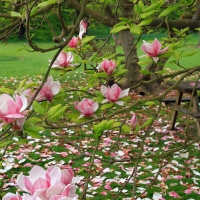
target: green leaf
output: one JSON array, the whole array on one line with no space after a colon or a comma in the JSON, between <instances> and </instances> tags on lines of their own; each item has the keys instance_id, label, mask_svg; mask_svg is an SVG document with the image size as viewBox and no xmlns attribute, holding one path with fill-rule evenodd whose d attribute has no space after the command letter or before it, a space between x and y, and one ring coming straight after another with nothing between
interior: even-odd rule
<instances>
[{"instance_id":1,"label":"green leaf","mask_svg":"<svg viewBox=\"0 0 200 200\"><path fill-rule=\"evenodd\" d=\"M134 26L131 26L130 31L133 35L134 34L140 35L142 33L142 29L138 26L133 25Z\"/></svg>"},{"instance_id":2,"label":"green leaf","mask_svg":"<svg viewBox=\"0 0 200 200\"><path fill-rule=\"evenodd\" d=\"M94 97L93 100L99 103L101 103L105 98L102 96L97 96L99 97Z\"/></svg>"},{"instance_id":3,"label":"green leaf","mask_svg":"<svg viewBox=\"0 0 200 200\"><path fill-rule=\"evenodd\" d=\"M131 131L131 129L129 125L124 124L122 127L122 132L125 133L130 133Z\"/></svg>"},{"instance_id":4,"label":"green leaf","mask_svg":"<svg viewBox=\"0 0 200 200\"><path fill-rule=\"evenodd\" d=\"M147 60L142 60L137 63L140 65L147 65L152 63L152 60L150 59L145 59Z\"/></svg>"},{"instance_id":5,"label":"green leaf","mask_svg":"<svg viewBox=\"0 0 200 200\"><path fill-rule=\"evenodd\" d=\"M114 122L113 125L113 127L117 127L121 126L122 123L120 122Z\"/></svg>"},{"instance_id":6,"label":"green leaf","mask_svg":"<svg viewBox=\"0 0 200 200\"><path fill-rule=\"evenodd\" d=\"M153 18L148 18L144 20L139 23L138 26L140 26L149 25L153 20Z\"/></svg>"},{"instance_id":7,"label":"green leaf","mask_svg":"<svg viewBox=\"0 0 200 200\"><path fill-rule=\"evenodd\" d=\"M120 101L127 102L131 100L131 97L130 96L126 96L122 98L121 97Z\"/></svg>"},{"instance_id":8,"label":"green leaf","mask_svg":"<svg viewBox=\"0 0 200 200\"><path fill-rule=\"evenodd\" d=\"M47 113L47 115L50 119L61 107L62 109L62 104L58 104L58 105L51 107Z\"/></svg>"},{"instance_id":9,"label":"green leaf","mask_svg":"<svg viewBox=\"0 0 200 200\"><path fill-rule=\"evenodd\" d=\"M158 71L154 72L154 73L162 75L168 72L167 70L162 70Z\"/></svg>"},{"instance_id":10,"label":"green leaf","mask_svg":"<svg viewBox=\"0 0 200 200\"><path fill-rule=\"evenodd\" d=\"M168 58L172 56L174 51L171 49L169 49L169 50L163 53L158 56L160 58L164 57L168 57Z\"/></svg>"},{"instance_id":11,"label":"green leaf","mask_svg":"<svg viewBox=\"0 0 200 200\"><path fill-rule=\"evenodd\" d=\"M83 117L81 118L77 119L79 118L73 118L70 120L76 123L81 123L89 120L87 119L89 118ZM80 116L80 115L79 114L79 116Z\"/></svg>"},{"instance_id":12,"label":"green leaf","mask_svg":"<svg viewBox=\"0 0 200 200\"><path fill-rule=\"evenodd\" d=\"M35 126L26 126L28 127L24 127L24 132L25 132L32 137L36 138L40 138L42 136L38 133L43 130L45 129L43 127Z\"/></svg>"},{"instance_id":13,"label":"green leaf","mask_svg":"<svg viewBox=\"0 0 200 200\"><path fill-rule=\"evenodd\" d=\"M128 24L132 23L131 22L129 19L125 18L119 18L119 20L126 22Z\"/></svg>"},{"instance_id":14,"label":"green leaf","mask_svg":"<svg viewBox=\"0 0 200 200\"><path fill-rule=\"evenodd\" d=\"M198 52L200 51L198 50L193 50L195 51L186 52L182 53L180 57L188 57L192 56Z\"/></svg>"},{"instance_id":15,"label":"green leaf","mask_svg":"<svg viewBox=\"0 0 200 200\"><path fill-rule=\"evenodd\" d=\"M153 121L153 118L151 117L140 127L143 128L150 125Z\"/></svg>"},{"instance_id":16,"label":"green leaf","mask_svg":"<svg viewBox=\"0 0 200 200\"><path fill-rule=\"evenodd\" d=\"M120 22L113 26L113 28L114 28L125 25L126 24L128 24L124 21L123 21L121 22Z\"/></svg>"},{"instance_id":17,"label":"green leaf","mask_svg":"<svg viewBox=\"0 0 200 200\"><path fill-rule=\"evenodd\" d=\"M145 6L144 5L143 1L139 1L138 4L140 6L141 10L143 10Z\"/></svg>"},{"instance_id":18,"label":"green leaf","mask_svg":"<svg viewBox=\"0 0 200 200\"><path fill-rule=\"evenodd\" d=\"M9 140L11 141L1 142L0 143L0 148L6 147L6 146L15 142L17 141L13 140Z\"/></svg>"},{"instance_id":19,"label":"green leaf","mask_svg":"<svg viewBox=\"0 0 200 200\"><path fill-rule=\"evenodd\" d=\"M158 18L168 16L171 12L176 10L176 9L180 7L180 4L175 4L177 5L173 5L164 10L158 17Z\"/></svg>"},{"instance_id":20,"label":"green leaf","mask_svg":"<svg viewBox=\"0 0 200 200\"><path fill-rule=\"evenodd\" d=\"M106 130L107 130L106 127L107 129L106 123L107 125L107 121L105 120L101 121L99 124L95 125L94 126L94 131L95 137L97 137L101 136L102 133Z\"/></svg>"},{"instance_id":21,"label":"green leaf","mask_svg":"<svg viewBox=\"0 0 200 200\"><path fill-rule=\"evenodd\" d=\"M36 101L34 101L32 105L35 112L36 112L43 115L45 114L45 108L41 106L41 104Z\"/></svg>"},{"instance_id":22,"label":"green leaf","mask_svg":"<svg viewBox=\"0 0 200 200\"><path fill-rule=\"evenodd\" d=\"M151 10L153 11L146 12L141 14L140 17L143 18L147 18L152 15L156 12L158 11L156 10Z\"/></svg>"},{"instance_id":23,"label":"green leaf","mask_svg":"<svg viewBox=\"0 0 200 200\"><path fill-rule=\"evenodd\" d=\"M147 70L141 69L143 70L138 71L141 73L145 75L151 74L151 72Z\"/></svg>"},{"instance_id":24,"label":"green leaf","mask_svg":"<svg viewBox=\"0 0 200 200\"><path fill-rule=\"evenodd\" d=\"M129 71L126 69L120 69L122 70L117 70L111 75L115 77L117 76L120 76L127 73Z\"/></svg>"},{"instance_id":25,"label":"green leaf","mask_svg":"<svg viewBox=\"0 0 200 200\"><path fill-rule=\"evenodd\" d=\"M144 105L149 106L156 105L156 102L154 101L148 101L144 103Z\"/></svg>"},{"instance_id":26,"label":"green leaf","mask_svg":"<svg viewBox=\"0 0 200 200\"><path fill-rule=\"evenodd\" d=\"M65 116L70 119L73 118L78 118L80 116L80 112L79 114L77 113L67 113Z\"/></svg>"},{"instance_id":27,"label":"green leaf","mask_svg":"<svg viewBox=\"0 0 200 200\"><path fill-rule=\"evenodd\" d=\"M104 72L100 72L102 73L96 73L94 74L94 78L104 77L108 77L108 74Z\"/></svg>"},{"instance_id":28,"label":"green leaf","mask_svg":"<svg viewBox=\"0 0 200 200\"><path fill-rule=\"evenodd\" d=\"M137 4L135 4L134 9L135 12L139 15L141 12L140 6Z\"/></svg>"},{"instance_id":29,"label":"green leaf","mask_svg":"<svg viewBox=\"0 0 200 200\"><path fill-rule=\"evenodd\" d=\"M103 110L111 108L113 105L113 103L105 103L107 104L103 104L101 107L101 110Z\"/></svg>"},{"instance_id":30,"label":"green leaf","mask_svg":"<svg viewBox=\"0 0 200 200\"><path fill-rule=\"evenodd\" d=\"M27 80L28 79L23 79L25 80L20 81L19 88L18 86L18 91L24 86Z\"/></svg>"},{"instance_id":31,"label":"green leaf","mask_svg":"<svg viewBox=\"0 0 200 200\"><path fill-rule=\"evenodd\" d=\"M97 53L96 51L94 54L93 52L93 55L89 58L89 62L91 62L95 57L96 59Z\"/></svg>"},{"instance_id":32,"label":"green leaf","mask_svg":"<svg viewBox=\"0 0 200 200\"><path fill-rule=\"evenodd\" d=\"M111 129L115 120L114 119L110 119L112 120L107 121L106 126L106 130L107 130Z\"/></svg>"},{"instance_id":33,"label":"green leaf","mask_svg":"<svg viewBox=\"0 0 200 200\"><path fill-rule=\"evenodd\" d=\"M17 141L17 145L26 144L31 140L25 139L19 139L21 140Z\"/></svg>"},{"instance_id":34,"label":"green leaf","mask_svg":"<svg viewBox=\"0 0 200 200\"><path fill-rule=\"evenodd\" d=\"M49 118L54 119L60 117L66 112L67 106L63 106L65 107L61 106L63 107L61 108L54 113L54 114L49 117Z\"/></svg>"},{"instance_id":35,"label":"green leaf","mask_svg":"<svg viewBox=\"0 0 200 200\"><path fill-rule=\"evenodd\" d=\"M118 26L120 27L113 28L111 31L111 33L117 33L123 30L128 29L128 26Z\"/></svg>"},{"instance_id":36,"label":"green leaf","mask_svg":"<svg viewBox=\"0 0 200 200\"><path fill-rule=\"evenodd\" d=\"M174 59L176 59L176 60L180 59L180 52L178 51L174 51L173 54Z\"/></svg>"},{"instance_id":37,"label":"green leaf","mask_svg":"<svg viewBox=\"0 0 200 200\"><path fill-rule=\"evenodd\" d=\"M22 17L20 13L12 11L10 13L11 17L16 17L21 18Z\"/></svg>"},{"instance_id":38,"label":"green leaf","mask_svg":"<svg viewBox=\"0 0 200 200\"><path fill-rule=\"evenodd\" d=\"M154 3L149 6L148 6L142 10L142 12L146 12L157 9L158 8L162 6L165 2L166 1L162 0L156 3Z\"/></svg>"},{"instance_id":39,"label":"green leaf","mask_svg":"<svg viewBox=\"0 0 200 200\"><path fill-rule=\"evenodd\" d=\"M30 83L24 86L24 90L30 88L38 87L39 85L39 83L35 83L33 82L31 83Z\"/></svg>"},{"instance_id":40,"label":"green leaf","mask_svg":"<svg viewBox=\"0 0 200 200\"><path fill-rule=\"evenodd\" d=\"M0 92L10 94L15 94L15 91L11 90L13 89L5 88L0 88Z\"/></svg>"},{"instance_id":41,"label":"green leaf","mask_svg":"<svg viewBox=\"0 0 200 200\"><path fill-rule=\"evenodd\" d=\"M37 124L37 123L41 121L41 119L34 117L27 119L24 125L24 127Z\"/></svg>"},{"instance_id":42,"label":"green leaf","mask_svg":"<svg viewBox=\"0 0 200 200\"><path fill-rule=\"evenodd\" d=\"M81 41L82 46L93 40L96 36L85 36L87 37L83 37Z\"/></svg>"}]
</instances>

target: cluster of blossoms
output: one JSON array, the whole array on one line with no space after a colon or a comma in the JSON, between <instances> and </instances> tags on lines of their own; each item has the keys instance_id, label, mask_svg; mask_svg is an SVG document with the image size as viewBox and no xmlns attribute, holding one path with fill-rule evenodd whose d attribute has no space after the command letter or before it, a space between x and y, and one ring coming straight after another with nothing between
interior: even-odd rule
<instances>
[{"instance_id":1,"label":"cluster of blossoms","mask_svg":"<svg viewBox=\"0 0 200 200\"><path fill-rule=\"evenodd\" d=\"M25 176L22 174L18 175L17 181L17 185L20 187L23 192L22 196L18 193L16 191L16 194L11 193L7 193L2 199L3 200L76 200L78 197L78 195L74 193L76 192L76 188L75 184L79 179L75 177L74 176L73 170L70 168L66 169L62 171L57 167L56 166L50 167L46 170L45 170L41 167L37 165L33 167L29 173L29 176Z\"/></svg>"},{"instance_id":2,"label":"cluster of blossoms","mask_svg":"<svg viewBox=\"0 0 200 200\"><path fill-rule=\"evenodd\" d=\"M73 67L74 65L72 63L74 59L73 54L71 52L65 53L67 52L62 51L58 56L52 66L52 68L62 68ZM77 37L73 36L71 40L69 41L68 46L72 48L77 48L80 43L84 33L86 33L88 24L87 23L86 21L82 20L81 21L79 27L79 36ZM48 61L51 62L51 60Z\"/></svg>"},{"instance_id":3,"label":"cluster of blossoms","mask_svg":"<svg viewBox=\"0 0 200 200\"><path fill-rule=\"evenodd\" d=\"M100 103L105 103L110 102L115 103L119 105L124 105L124 103L123 101L119 101L119 99L124 97L128 95L129 89L121 90L121 88L116 84L115 84L110 87L107 87L102 85L101 88L101 92L106 99L105 99ZM75 108L82 113L81 114L79 117L80 118L84 116L88 117L93 115L94 113L98 108L98 103L93 101L92 99L88 99L84 98L81 102L75 103L74 104Z\"/></svg>"},{"instance_id":4,"label":"cluster of blossoms","mask_svg":"<svg viewBox=\"0 0 200 200\"><path fill-rule=\"evenodd\" d=\"M3 126L7 124L13 124L15 129L20 130L24 129L23 128L24 123L26 119L26 115L28 114L29 110L25 109L27 108L29 103L33 97L35 93L35 91L30 90L32 89L28 89L23 91L20 95L16 95L13 97L7 94L4 94L0 95L0 120L1 118L2 122L0 125L0 130L2 130ZM41 101L46 100L51 101L53 97L54 96L59 93L60 89L60 83L52 80L54 79L50 75L35 99L37 101Z\"/></svg>"}]
</instances>

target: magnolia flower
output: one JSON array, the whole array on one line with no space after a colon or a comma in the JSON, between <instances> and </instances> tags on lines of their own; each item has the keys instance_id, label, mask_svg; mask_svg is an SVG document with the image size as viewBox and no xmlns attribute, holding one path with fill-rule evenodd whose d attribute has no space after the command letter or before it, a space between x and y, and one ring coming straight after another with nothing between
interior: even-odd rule
<instances>
[{"instance_id":1,"label":"magnolia flower","mask_svg":"<svg viewBox=\"0 0 200 200\"><path fill-rule=\"evenodd\" d=\"M84 116L88 117L93 115L94 113L98 108L98 103L93 101L92 99L87 99L85 98L80 101L82 102L78 102L77 106L74 102L74 104L75 108L82 113L81 114L79 117L80 118Z\"/></svg>"},{"instance_id":2,"label":"magnolia flower","mask_svg":"<svg viewBox=\"0 0 200 200\"><path fill-rule=\"evenodd\" d=\"M107 73L109 75L111 75L115 69L116 67L116 63L115 62L111 60L105 59L104 61L100 63L97 67L98 71L101 69Z\"/></svg>"},{"instance_id":3,"label":"magnolia flower","mask_svg":"<svg viewBox=\"0 0 200 200\"><path fill-rule=\"evenodd\" d=\"M71 66L72 66L74 65L70 63L73 61L73 55L70 51L69 53L61 52L58 56L55 62L53 63L52 68L65 68Z\"/></svg>"},{"instance_id":4,"label":"magnolia flower","mask_svg":"<svg viewBox=\"0 0 200 200\"><path fill-rule=\"evenodd\" d=\"M133 131L136 127L137 123L137 117L135 113L134 113L130 121L130 126Z\"/></svg>"},{"instance_id":5,"label":"magnolia flower","mask_svg":"<svg viewBox=\"0 0 200 200\"><path fill-rule=\"evenodd\" d=\"M69 40L68 46L72 48L76 48L79 41L79 38L74 36L70 41Z\"/></svg>"},{"instance_id":6,"label":"magnolia flower","mask_svg":"<svg viewBox=\"0 0 200 200\"><path fill-rule=\"evenodd\" d=\"M119 105L124 105L124 102L122 101L117 101L121 98L128 95L129 89L129 88L124 90L120 90L122 89L116 84L115 84L111 86L111 89L110 87L106 88L108 87L102 85L100 91L101 89L101 93L107 98L101 102L103 103L110 102L117 103Z\"/></svg>"},{"instance_id":7,"label":"magnolia flower","mask_svg":"<svg viewBox=\"0 0 200 200\"><path fill-rule=\"evenodd\" d=\"M157 62L159 58L158 59L158 55L163 53L167 51L169 47L167 47L161 50L161 44L156 38L152 44L147 42L144 40L143 39L143 43L141 47L141 50L151 57L152 57L155 62Z\"/></svg>"},{"instance_id":8,"label":"magnolia flower","mask_svg":"<svg viewBox=\"0 0 200 200\"><path fill-rule=\"evenodd\" d=\"M17 179L17 183L20 188L25 192L26 192L33 196L27 196L22 199L31 199L31 197L33 197L33 200L38 198L46 200L47 199L53 199L51 200L60 199L56 197L66 197L63 199L77 199L78 196L75 193L75 189L76 189L74 185L71 185L75 182L73 181L74 177L74 174L71 168L62 171L57 167L53 167L46 170L39 166L34 166L29 173L29 176L25 176L22 174L19 175Z\"/></svg>"},{"instance_id":9,"label":"magnolia flower","mask_svg":"<svg viewBox=\"0 0 200 200\"><path fill-rule=\"evenodd\" d=\"M21 130L26 119L26 117L25 117L29 111L27 110L25 110L27 106L27 100L24 95L18 96L17 94L14 100L11 96L10 96L6 94L2 94L1 96L0 94L0 118L3 122L0 125L0 131L5 124L13 123L16 128Z\"/></svg>"},{"instance_id":10,"label":"magnolia flower","mask_svg":"<svg viewBox=\"0 0 200 200\"><path fill-rule=\"evenodd\" d=\"M45 100L45 99L49 101L51 101L53 97L54 96L58 94L60 90L60 83L55 81L53 81L53 77L51 75L44 84L42 88L38 94L35 100L40 101Z\"/></svg>"},{"instance_id":11,"label":"magnolia flower","mask_svg":"<svg viewBox=\"0 0 200 200\"><path fill-rule=\"evenodd\" d=\"M79 30L80 28L79 33L79 38L82 39L83 34L86 33L88 24L87 23L85 20L82 20L80 21Z\"/></svg>"},{"instance_id":12,"label":"magnolia flower","mask_svg":"<svg viewBox=\"0 0 200 200\"><path fill-rule=\"evenodd\" d=\"M16 191L16 194L11 193L7 193L2 199L3 200L22 200L22 198Z\"/></svg>"}]
</instances>

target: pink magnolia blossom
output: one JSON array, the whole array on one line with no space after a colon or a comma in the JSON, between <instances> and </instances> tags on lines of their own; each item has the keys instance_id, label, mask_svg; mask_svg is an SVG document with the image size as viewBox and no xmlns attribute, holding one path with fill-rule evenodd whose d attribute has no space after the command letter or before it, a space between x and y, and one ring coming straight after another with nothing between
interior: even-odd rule
<instances>
[{"instance_id":1,"label":"pink magnolia blossom","mask_svg":"<svg viewBox=\"0 0 200 200\"><path fill-rule=\"evenodd\" d=\"M34 166L29 173L29 176L25 176L22 174L19 175L17 179L17 183L18 185L23 191L28 193L33 196L31 196L27 195L24 199L28 200L40 198L40 199L47 200L51 199L52 200L60 199L62 196L64 200L78 199L76 198L78 197L75 193L76 187L72 184L76 181L74 177L74 174L71 168L66 169L62 171L57 166L51 167L46 170L39 166Z\"/></svg>"},{"instance_id":2,"label":"pink magnolia blossom","mask_svg":"<svg viewBox=\"0 0 200 200\"><path fill-rule=\"evenodd\" d=\"M70 66L74 66L74 65L70 63L73 61L73 54L71 52L67 53L66 53L62 51L58 56L55 62L53 63L52 68L65 68Z\"/></svg>"},{"instance_id":3,"label":"pink magnolia blossom","mask_svg":"<svg viewBox=\"0 0 200 200\"><path fill-rule=\"evenodd\" d=\"M16 191L16 194L11 193L7 193L2 199L3 200L22 200L22 198Z\"/></svg>"},{"instance_id":4,"label":"pink magnolia blossom","mask_svg":"<svg viewBox=\"0 0 200 200\"><path fill-rule=\"evenodd\" d=\"M136 128L137 122L137 117L135 113L134 113L130 121L130 125L132 130L134 130Z\"/></svg>"},{"instance_id":5,"label":"pink magnolia blossom","mask_svg":"<svg viewBox=\"0 0 200 200\"><path fill-rule=\"evenodd\" d=\"M111 75L115 69L116 67L116 63L115 62L111 60L105 59L104 61L100 63L97 67L98 70L102 69L104 71L109 75Z\"/></svg>"},{"instance_id":6,"label":"pink magnolia blossom","mask_svg":"<svg viewBox=\"0 0 200 200\"><path fill-rule=\"evenodd\" d=\"M82 113L81 114L79 117L80 118L84 116L88 117L93 115L94 113L98 108L98 103L93 101L92 99L87 99L85 98L81 100L82 101L77 103L79 104L76 104L74 103L75 108Z\"/></svg>"},{"instance_id":7,"label":"pink magnolia blossom","mask_svg":"<svg viewBox=\"0 0 200 200\"><path fill-rule=\"evenodd\" d=\"M103 103L110 102L117 103L119 105L124 105L124 102L122 101L118 101L119 99L128 95L129 89L129 88L124 90L120 90L122 89L116 84L112 85L111 87L107 87L102 85L100 91L101 89L101 92L104 96L106 99L101 102Z\"/></svg>"},{"instance_id":8,"label":"pink magnolia blossom","mask_svg":"<svg viewBox=\"0 0 200 200\"><path fill-rule=\"evenodd\" d=\"M79 26L79 30L80 28L79 33L79 38L82 39L83 34L86 33L88 24L87 23L85 20L81 20Z\"/></svg>"},{"instance_id":9,"label":"pink magnolia blossom","mask_svg":"<svg viewBox=\"0 0 200 200\"><path fill-rule=\"evenodd\" d=\"M155 39L152 44L147 42L144 40L143 39L143 43L141 47L141 50L151 57L152 57L155 62L157 62L159 58L158 59L158 55L163 53L167 51L169 47L167 47L161 50L161 43L156 39Z\"/></svg>"},{"instance_id":10,"label":"pink magnolia blossom","mask_svg":"<svg viewBox=\"0 0 200 200\"><path fill-rule=\"evenodd\" d=\"M53 77L51 75L44 84L42 88L38 94L35 100L37 101L41 101L47 99L45 100L51 101L53 97L54 96L58 94L60 90L60 83L56 81L53 81Z\"/></svg>"},{"instance_id":11,"label":"pink magnolia blossom","mask_svg":"<svg viewBox=\"0 0 200 200\"><path fill-rule=\"evenodd\" d=\"M72 48L76 48L79 41L79 37L72 36L74 37L69 41L68 46Z\"/></svg>"},{"instance_id":12,"label":"pink magnolia blossom","mask_svg":"<svg viewBox=\"0 0 200 200\"><path fill-rule=\"evenodd\" d=\"M26 111L27 103L27 99L22 95L20 96L16 95L14 100L11 96L10 96L6 94L2 94L1 96L0 94L0 118L3 122L0 125L0 130L6 124L13 123L16 128L21 130L26 119L26 117L25 117L29 111L27 109Z\"/></svg>"}]
</instances>

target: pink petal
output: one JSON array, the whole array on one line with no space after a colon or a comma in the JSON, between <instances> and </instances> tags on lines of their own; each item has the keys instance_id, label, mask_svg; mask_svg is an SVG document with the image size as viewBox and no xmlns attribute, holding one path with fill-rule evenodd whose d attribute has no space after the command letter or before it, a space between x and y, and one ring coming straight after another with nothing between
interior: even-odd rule
<instances>
[{"instance_id":1,"label":"pink petal","mask_svg":"<svg viewBox=\"0 0 200 200\"><path fill-rule=\"evenodd\" d=\"M108 88L106 86L102 85L100 89L101 92L104 96L107 92Z\"/></svg>"},{"instance_id":2,"label":"pink petal","mask_svg":"<svg viewBox=\"0 0 200 200\"><path fill-rule=\"evenodd\" d=\"M155 38L154 42L153 42L151 47L153 52L154 52L155 55L159 54L158 53L161 49L161 43L156 39Z\"/></svg>"},{"instance_id":3,"label":"pink petal","mask_svg":"<svg viewBox=\"0 0 200 200\"><path fill-rule=\"evenodd\" d=\"M46 171L41 167L36 165L30 170L29 175L30 173L29 178L32 183L36 181L38 178L42 178L45 179L46 177Z\"/></svg>"},{"instance_id":4,"label":"pink petal","mask_svg":"<svg viewBox=\"0 0 200 200\"><path fill-rule=\"evenodd\" d=\"M128 96L128 95L130 88L128 88L122 91L121 92L119 96L119 98L121 98L127 96Z\"/></svg>"},{"instance_id":5,"label":"pink petal","mask_svg":"<svg viewBox=\"0 0 200 200\"><path fill-rule=\"evenodd\" d=\"M50 182L45 179L41 178L39 178L33 183L30 193L33 195L34 194L36 190L45 189L49 188L50 186Z\"/></svg>"},{"instance_id":6,"label":"pink petal","mask_svg":"<svg viewBox=\"0 0 200 200\"><path fill-rule=\"evenodd\" d=\"M54 195L58 195L62 193L63 189L65 188L65 186L62 182L58 181L57 180L54 184L49 187L46 191L46 197L49 198Z\"/></svg>"},{"instance_id":7,"label":"pink petal","mask_svg":"<svg viewBox=\"0 0 200 200\"><path fill-rule=\"evenodd\" d=\"M23 191L28 192L30 191L26 188L25 183L25 176L23 174L19 174L17 178L17 184Z\"/></svg>"},{"instance_id":8,"label":"pink petal","mask_svg":"<svg viewBox=\"0 0 200 200\"><path fill-rule=\"evenodd\" d=\"M60 89L60 83L59 82L56 82L52 83L51 87L51 91L53 95L57 95L59 93Z\"/></svg>"}]
</instances>

